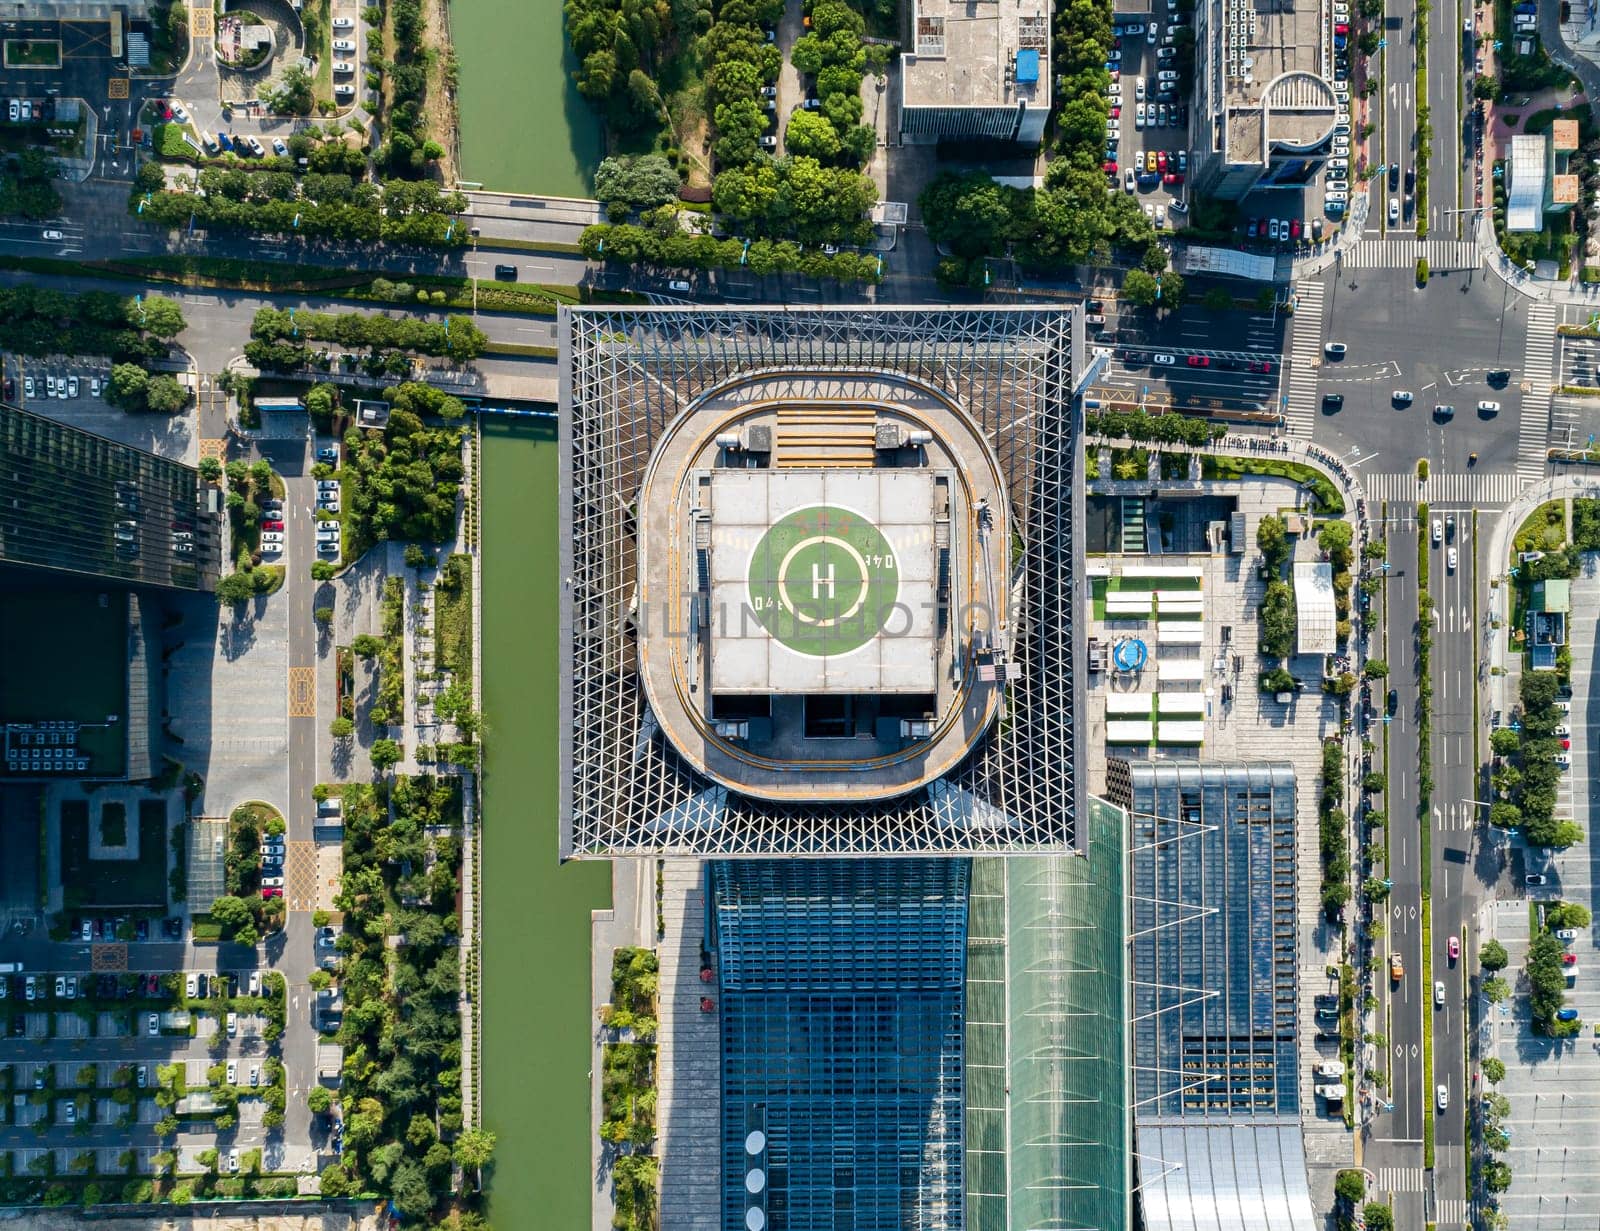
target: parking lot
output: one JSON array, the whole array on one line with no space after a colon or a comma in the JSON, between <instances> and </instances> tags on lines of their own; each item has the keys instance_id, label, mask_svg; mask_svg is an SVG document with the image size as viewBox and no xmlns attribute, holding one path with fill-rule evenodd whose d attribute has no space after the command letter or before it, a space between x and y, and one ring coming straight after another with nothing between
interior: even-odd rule
<instances>
[{"instance_id":1,"label":"parking lot","mask_svg":"<svg viewBox=\"0 0 1600 1231\"><path fill-rule=\"evenodd\" d=\"M1600 1039L1593 1024L1600 1021L1600 954L1592 924L1562 943L1572 962L1566 1000L1584 1026L1573 1039L1551 1040L1532 1031L1525 979L1521 979L1531 928L1529 901L1561 900L1594 909L1594 845L1591 840L1563 850L1535 851L1516 843L1507 848L1509 868L1515 877L1544 876L1545 884L1525 889L1527 896L1493 903L1492 930L1511 957L1505 976L1516 990L1510 1002L1486 1007L1481 1054L1500 1058L1507 1071L1497 1090L1509 1100L1510 1148L1503 1154L1513 1173L1512 1185L1499 1201L1514 1226L1542 1231L1592 1223L1600 1195ZM1555 812L1573 817L1588 834L1600 819L1594 771L1600 734L1600 696L1595 690L1597 639L1593 613L1600 604L1600 570L1594 555L1585 555L1583 574L1572 582L1569 642L1573 654L1570 768L1563 778Z\"/></svg>"},{"instance_id":2,"label":"parking lot","mask_svg":"<svg viewBox=\"0 0 1600 1231\"><path fill-rule=\"evenodd\" d=\"M1115 143L1108 149L1107 174L1115 173L1117 189L1134 194L1157 227L1169 227L1184 208L1184 185L1188 167L1188 105L1178 87L1175 40L1176 23L1189 21L1170 7L1165 18L1152 13L1150 20L1119 24L1111 61L1113 82L1108 92L1113 117L1108 123L1108 133Z\"/></svg>"}]
</instances>

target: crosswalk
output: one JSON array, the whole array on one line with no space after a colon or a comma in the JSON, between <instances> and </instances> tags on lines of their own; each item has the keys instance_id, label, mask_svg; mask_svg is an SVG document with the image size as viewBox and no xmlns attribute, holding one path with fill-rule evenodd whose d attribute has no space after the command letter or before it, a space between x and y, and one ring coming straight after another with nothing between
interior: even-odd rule
<instances>
[{"instance_id":1,"label":"crosswalk","mask_svg":"<svg viewBox=\"0 0 1600 1231\"><path fill-rule=\"evenodd\" d=\"M1532 481L1543 477L1546 470L1546 452L1549 443L1552 375L1555 350L1557 309L1555 305L1540 301L1529 304L1527 311L1528 326L1525 340L1524 385L1519 426L1517 464L1518 474Z\"/></svg>"},{"instance_id":2,"label":"crosswalk","mask_svg":"<svg viewBox=\"0 0 1600 1231\"><path fill-rule=\"evenodd\" d=\"M1425 483L1419 483L1413 472L1366 474L1363 480L1369 502L1415 502L1421 500L1433 504L1451 503L1472 506L1501 506L1510 503L1529 483L1521 474L1491 473L1433 473Z\"/></svg>"},{"instance_id":3,"label":"crosswalk","mask_svg":"<svg viewBox=\"0 0 1600 1231\"><path fill-rule=\"evenodd\" d=\"M1476 240L1416 240L1408 234L1385 240L1360 240L1343 257L1344 268L1363 269L1391 269L1414 268L1419 258L1427 260L1430 273L1476 269L1481 260L1481 253Z\"/></svg>"},{"instance_id":4,"label":"crosswalk","mask_svg":"<svg viewBox=\"0 0 1600 1231\"><path fill-rule=\"evenodd\" d=\"M1300 284L1295 293L1295 309L1291 321L1291 337L1289 354L1288 391L1285 413L1285 430L1289 435L1308 437L1312 434L1319 404L1318 371L1322 356L1325 285L1321 280Z\"/></svg>"},{"instance_id":5,"label":"crosswalk","mask_svg":"<svg viewBox=\"0 0 1600 1231\"><path fill-rule=\"evenodd\" d=\"M1379 1191L1388 1192L1420 1192L1424 1190L1424 1170L1420 1167L1381 1167L1377 1171Z\"/></svg>"},{"instance_id":6,"label":"crosswalk","mask_svg":"<svg viewBox=\"0 0 1600 1231\"><path fill-rule=\"evenodd\" d=\"M1439 1226L1450 1224L1465 1224L1468 1220L1468 1202L1461 1198L1441 1198L1436 1203L1435 1223Z\"/></svg>"}]
</instances>

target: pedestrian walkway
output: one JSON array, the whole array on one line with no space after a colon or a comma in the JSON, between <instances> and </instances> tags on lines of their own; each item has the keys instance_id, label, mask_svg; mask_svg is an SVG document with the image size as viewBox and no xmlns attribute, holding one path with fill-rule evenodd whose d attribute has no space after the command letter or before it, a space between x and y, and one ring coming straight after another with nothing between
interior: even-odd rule
<instances>
[{"instance_id":1,"label":"pedestrian walkway","mask_svg":"<svg viewBox=\"0 0 1600 1231\"><path fill-rule=\"evenodd\" d=\"M1419 483L1414 471L1396 473L1373 473L1364 477L1369 499L1374 501L1409 502L1424 500L1431 504L1455 503L1472 507L1505 505L1515 498L1528 482L1519 474L1497 473L1433 473L1426 483Z\"/></svg>"},{"instance_id":2,"label":"pedestrian walkway","mask_svg":"<svg viewBox=\"0 0 1600 1231\"><path fill-rule=\"evenodd\" d=\"M1556 336L1557 309L1553 304L1540 302L1529 305L1525 341L1524 371L1525 386L1522 398L1518 440L1518 475L1530 482L1542 478L1546 471L1546 455L1550 432L1551 388Z\"/></svg>"},{"instance_id":3,"label":"pedestrian walkway","mask_svg":"<svg viewBox=\"0 0 1600 1231\"><path fill-rule=\"evenodd\" d=\"M1465 1224L1467 1220L1467 1203L1465 1199L1457 1198L1453 1199L1440 1199L1436 1205L1436 1217L1433 1224L1438 1228L1443 1228L1451 1224Z\"/></svg>"},{"instance_id":4,"label":"pedestrian walkway","mask_svg":"<svg viewBox=\"0 0 1600 1231\"><path fill-rule=\"evenodd\" d=\"M1322 356L1324 311L1326 288L1323 281L1301 283L1295 291L1295 310L1292 317L1288 370L1288 394L1285 409L1285 429L1290 436L1312 436L1319 404L1318 371Z\"/></svg>"},{"instance_id":5,"label":"pedestrian walkway","mask_svg":"<svg viewBox=\"0 0 1600 1231\"><path fill-rule=\"evenodd\" d=\"M1387 1192L1423 1192L1424 1170L1420 1167L1385 1167L1378 1170L1378 1189Z\"/></svg>"},{"instance_id":6,"label":"pedestrian walkway","mask_svg":"<svg viewBox=\"0 0 1600 1231\"><path fill-rule=\"evenodd\" d=\"M1345 268L1364 269L1391 269L1414 268L1419 258L1427 260L1431 273L1458 270L1476 269L1481 261L1481 252L1477 240L1416 240L1407 234L1385 240L1373 239L1359 241L1344 257Z\"/></svg>"}]
</instances>

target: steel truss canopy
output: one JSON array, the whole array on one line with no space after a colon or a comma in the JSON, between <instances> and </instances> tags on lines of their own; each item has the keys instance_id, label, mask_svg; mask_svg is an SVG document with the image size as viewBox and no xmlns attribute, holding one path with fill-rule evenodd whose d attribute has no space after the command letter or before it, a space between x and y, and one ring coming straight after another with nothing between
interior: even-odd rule
<instances>
[{"instance_id":1,"label":"steel truss canopy","mask_svg":"<svg viewBox=\"0 0 1600 1231\"><path fill-rule=\"evenodd\" d=\"M560 326L562 858L633 856L881 855L1052 852L1074 847L1081 796L1076 764L1080 689L1073 669L1081 638L1074 611L1079 576L1081 499L1071 390L1083 355L1082 324L1074 310L1049 308L594 308L562 308ZM998 460L1016 522L1007 585L1015 613L1001 717L950 772L895 798L847 803L821 798L794 803L751 798L702 774L664 738L639 680L637 563L644 532L636 498L654 447L680 416L695 414L697 401L742 374L901 375L939 389L971 420Z\"/></svg>"}]
</instances>

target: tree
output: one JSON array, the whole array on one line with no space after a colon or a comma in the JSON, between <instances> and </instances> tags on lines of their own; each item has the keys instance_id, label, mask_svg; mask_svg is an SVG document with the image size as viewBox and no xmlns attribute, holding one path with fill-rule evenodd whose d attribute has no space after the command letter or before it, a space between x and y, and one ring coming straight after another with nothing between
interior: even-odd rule
<instances>
[{"instance_id":1,"label":"tree","mask_svg":"<svg viewBox=\"0 0 1600 1231\"><path fill-rule=\"evenodd\" d=\"M334 565L327 561L317 560L310 565L310 573L313 580L322 581L332 580L336 572Z\"/></svg>"},{"instance_id":2,"label":"tree","mask_svg":"<svg viewBox=\"0 0 1600 1231\"><path fill-rule=\"evenodd\" d=\"M1475 78L1473 91L1474 97L1480 100L1498 101L1502 93L1502 87L1498 78L1480 74Z\"/></svg>"},{"instance_id":3,"label":"tree","mask_svg":"<svg viewBox=\"0 0 1600 1231\"><path fill-rule=\"evenodd\" d=\"M1367 660L1364 667L1364 675L1370 679L1379 679L1386 678L1389 673L1389 667L1386 660L1375 658Z\"/></svg>"},{"instance_id":4,"label":"tree","mask_svg":"<svg viewBox=\"0 0 1600 1231\"><path fill-rule=\"evenodd\" d=\"M1497 940L1491 939L1482 943L1479 949L1480 964L1484 970L1492 972L1502 970L1509 964L1509 956L1503 945Z\"/></svg>"},{"instance_id":5,"label":"tree","mask_svg":"<svg viewBox=\"0 0 1600 1231\"><path fill-rule=\"evenodd\" d=\"M785 134L786 147L791 153L814 157L820 160L831 160L839 154L841 146L838 132L828 118L816 111L798 110L789 119Z\"/></svg>"},{"instance_id":6,"label":"tree","mask_svg":"<svg viewBox=\"0 0 1600 1231\"><path fill-rule=\"evenodd\" d=\"M1520 736L1517 732L1508 728L1497 728L1491 734L1491 749L1497 756L1508 756L1513 755L1518 751L1520 744Z\"/></svg>"},{"instance_id":7,"label":"tree","mask_svg":"<svg viewBox=\"0 0 1600 1231\"><path fill-rule=\"evenodd\" d=\"M152 412L171 414L183 410L189 401L189 393L172 375L163 373L151 377L148 381L145 392L145 407Z\"/></svg>"},{"instance_id":8,"label":"tree","mask_svg":"<svg viewBox=\"0 0 1600 1231\"><path fill-rule=\"evenodd\" d=\"M358 1190L359 1186L352 1181L342 1164L332 1164L323 1168L320 1174L320 1193L324 1198L340 1198ZM347 1125L347 1137L350 1130Z\"/></svg>"},{"instance_id":9,"label":"tree","mask_svg":"<svg viewBox=\"0 0 1600 1231\"><path fill-rule=\"evenodd\" d=\"M360 634L352 639L350 648L355 655L362 658L372 658L383 650L383 642L379 637L369 634Z\"/></svg>"},{"instance_id":10,"label":"tree","mask_svg":"<svg viewBox=\"0 0 1600 1231\"><path fill-rule=\"evenodd\" d=\"M1481 990L1490 1003L1499 1003L1507 999L1510 993L1510 988L1505 979L1498 977L1492 977L1485 980Z\"/></svg>"},{"instance_id":11,"label":"tree","mask_svg":"<svg viewBox=\"0 0 1600 1231\"><path fill-rule=\"evenodd\" d=\"M174 338L186 328L186 322L178 302L165 296L147 295L141 301L129 300L126 315L128 323L158 338L167 339Z\"/></svg>"},{"instance_id":12,"label":"tree","mask_svg":"<svg viewBox=\"0 0 1600 1231\"><path fill-rule=\"evenodd\" d=\"M141 164L136 177L136 185L139 192L146 193L162 192L166 186L165 171L162 163L152 159Z\"/></svg>"},{"instance_id":13,"label":"tree","mask_svg":"<svg viewBox=\"0 0 1600 1231\"><path fill-rule=\"evenodd\" d=\"M334 616L334 608L326 606L320 606L315 608L313 613L314 619L317 623L325 626L331 624Z\"/></svg>"},{"instance_id":14,"label":"tree","mask_svg":"<svg viewBox=\"0 0 1600 1231\"><path fill-rule=\"evenodd\" d=\"M1365 1193L1365 1178L1358 1169L1346 1169L1338 1172L1335 1185L1336 1198L1352 1206L1361 1200Z\"/></svg>"},{"instance_id":15,"label":"tree","mask_svg":"<svg viewBox=\"0 0 1600 1231\"><path fill-rule=\"evenodd\" d=\"M1503 1080L1506 1070L1504 1062L1495 1057L1489 1057L1483 1061L1481 1066L1484 1078L1492 1084L1496 1084Z\"/></svg>"},{"instance_id":16,"label":"tree","mask_svg":"<svg viewBox=\"0 0 1600 1231\"><path fill-rule=\"evenodd\" d=\"M1391 1208L1387 1205L1377 1202L1368 1202L1363 1209L1363 1215L1367 1231L1393 1231L1394 1222Z\"/></svg>"},{"instance_id":17,"label":"tree","mask_svg":"<svg viewBox=\"0 0 1600 1231\"><path fill-rule=\"evenodd\" d=\"M1567 929L1577 929L1589 926L1591 919L1591 913L1587 908L1577 903L1560 902L1546 908L1545 918L1546 927L1552 930Z\"/></svg>"},{"instance_id":18,"label":"tree","mask_svg":"<svg viewBox=\"0 0 1600 1231\"><path fill-rule=\"evenodd\" d=\"M678 172L666 157L652 154L638 157L611 157L604 159L595 172L595 196L609 206L614 203L636 210L650 209L674 200L678 197L680 182Z\"/></svg>"},{"instance_id":19,"label":"tree","mask_svg":"<svg viewBox=\"0 0 1600 1231\"><path fill-rule=\"evenodd\" d=\"M279 114L306 116L311 113L314 101L313 82L306 70L297 65L291 65L280 78L278 86L265 92L262 98L270 110Z\"/></svg>"},{"instance_id":20,"label":"tree","mask_svg":"<svg viewBox=\"0 0 1600 1231\"><path fill-rule=\"evenodd\" d=\"M463 1130L456 1140L454 1148L455 1161L465 1170L470 1170L481 1175L481 1171L490 1161L496 1142L496 1134L479 1126Z\"/></svg>"},{"instance_id":21,"label":"tree","mask_svg":"<svg viewBox=\"0 0 1600 1231\"><path fill-rule=\"evenodd\" d=\"M332 1094L325 1086L313 1086L308 1092L306 1098L308 1109L314 1114L325 1114L329 1111L332 1104Z\"/></svg>"},{"instance_id":22,"label":"tree","mask_svg":"<svg viewBox=\"0 0 1600 1231\"><path fill-rule=\"evenodd\" d=\"M129 410L144 408L149 377L145 370L134 364L120 363L112 366L107 391L107 399Z\"/></svg>"},{"instance_id":23,"label":"tree","mask_svg":"<svg viewBox=\"0 0 1600 1231\"><path fill-rule=\"evenodd\" d=\"M1483 1177L1486 1188L1492 1193L1500 1193L1508 1189L1512 1181L1512 1175L1511 1168L1503 1160L1493 1159L1486 1162L1483 1166Z\"/></svg>"},{"instance_id":24,"label":"tree","mask_svg":"<svg viewBox=\"0 0 1600 1231\"><path fill-rule=\"evenodd\" d=\"M237 604L248 600L256 594L254 581L248 572L236 571L218 581L215 592L218 602Z\"/></svg>"},{"instance_id":25,"label":"tree","mask_svg":"<svg viewBox=\"0 0 1600 1231\"><path fill-rule=\"evenodd\" d=\"M329 729L330 736L336 739L348 739L354 734L354 724L352 720L341 715L336 717L330 722Z\"/></svg>"},{"instance_id":26,"label":"tree","mask_svg":"<svg viewBox=\"0 0 1600 1231\"><path fill-rule=\"evenodd\" d=\"M369 753L370 760L374 769L381 773L396 764L402 757L403 753L398 743L394 739L385 738L374 741Z\"/></svg>"},{"instance_id":27,"label":"tree","mask_svg":"<svg viewBox=\"0 0 1600 1231\"><path fill-rule=\"evenodd\" d=\"M207 482L216 483L222 478L223 470L220 460L214 456L207 456L200 459L198 466L198 471L202 479Z\"/></svg>"}]
</instances>

